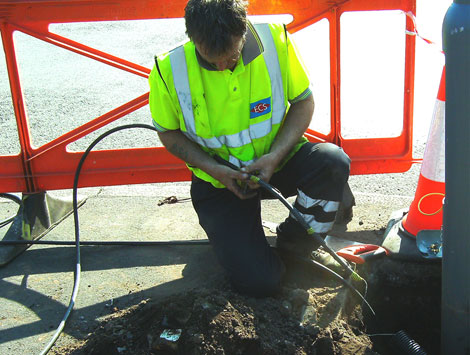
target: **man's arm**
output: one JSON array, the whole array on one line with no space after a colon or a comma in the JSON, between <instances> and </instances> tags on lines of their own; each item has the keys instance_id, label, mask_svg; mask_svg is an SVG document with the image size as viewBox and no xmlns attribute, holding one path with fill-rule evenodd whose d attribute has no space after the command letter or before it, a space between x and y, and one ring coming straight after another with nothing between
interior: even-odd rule
<instances>
[{"instance_id":1,"label":"man's arm","mask_svg":"<svg viewBox=\"0 0 470 355\"><path fill-rule=\"evenodd\" d=\"M309 97L292 105L291 106L280 130L274 141L269 153L257 159L254 163L246 167L245 171L252 173L256 172L261 179L268 182L277 167L298 142L308 127L311 121L314 109L314 104L313 95L310 95ZM257 188L253 184L249 184L251 188Z\"/></svg>"},{"instance_id":2,"label":"man's arm","mask_svg":"<svg viewBox=\"0 0 470 355\"><path fill-rule=\"evenodd\" d=\"M244 193L240 186L238 185L237 180L244 181L248 179L248 175L225 166L218 163L208 154L204 151L195 143L190 140L179 130L170 130L172 131L158 132L159 138L168 151L177 157L189 164L197 167L212 176L224 185L237 196L242 199L253 197L256 193Z\"/></svg>"}]
</instances>

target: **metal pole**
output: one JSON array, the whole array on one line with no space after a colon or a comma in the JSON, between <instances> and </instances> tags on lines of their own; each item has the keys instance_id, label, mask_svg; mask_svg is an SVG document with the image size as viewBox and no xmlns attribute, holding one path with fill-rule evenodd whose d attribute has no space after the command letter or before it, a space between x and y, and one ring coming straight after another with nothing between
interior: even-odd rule
<instances>
[{"instance_id":1,"label":"metal pole","mask_svg":"<svg viewBox=\"0 0 470 355\"><path fill-rule=\"evenodd\" d=\"M470 0L455 0L446 13L443 25L443 43L446 59L446 85L445 134L446 140L445 165L446 194L445 198L443 236L442 283L441 354L470 354L470 160L470 146L469 142L470 134Z\"/></svg>"}]
</instances>

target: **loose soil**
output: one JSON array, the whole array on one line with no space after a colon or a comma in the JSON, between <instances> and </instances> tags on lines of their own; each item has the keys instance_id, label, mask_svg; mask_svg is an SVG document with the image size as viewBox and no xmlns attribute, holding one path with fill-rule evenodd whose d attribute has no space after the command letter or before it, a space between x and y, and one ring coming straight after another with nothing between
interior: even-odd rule
<instances>
[{"instance_id":1,"label":"loose soil","mask_svg":"<svg viewBox=\"0 0 470 355\"><path fill-rule=\"evenodd\" d=\"M60 354L215 354L284 354L320 354L324 355L355 354L374 354L371 341L365 332L360 301L337 281L319 271L305 270L305 266L289 266L288 279L279 295L266 298L254 298L241 295L232 290L227 281L204 289L196 289L161 300L146 300L133 307L121 310L116 308L88 338L75 344L53 349L51 353Z\"/></svg>"},{"instance_id":2,"label":"loose soil","mask_svg":"<svg viewBox=\"0 0 470 355\"><path fill-rule=\"evenodd\" d=\"M374 354L372 341L366 334L363 315L363 310L360 299L333 277L319 270L290 260L287 265L288 273L281 292L274 297L262 298L247 297L234 291L227 280L174 295L161 300L149 299L127 309L113 308L111 313L86 339L52 349L52 354L170 354L199 355L223 354L310 355L340 355ZM350 234L339 224L335 226L337 236L367 242L377 243L383 232L380 221L376 221L366 233L361 216L356 215L352 224L363 231Z\"/></svg>"}]
</instances>

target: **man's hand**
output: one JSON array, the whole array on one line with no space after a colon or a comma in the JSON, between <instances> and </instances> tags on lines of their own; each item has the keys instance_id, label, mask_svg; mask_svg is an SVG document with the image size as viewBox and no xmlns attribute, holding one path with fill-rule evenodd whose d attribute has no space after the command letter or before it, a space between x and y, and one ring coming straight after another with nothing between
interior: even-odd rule
<instances>
[{"instance_id":1,"label":"man's hand","mask_svg":"<svg viewBox=\"0 0 470 355\"><path fill-rule=\"evenodd\" d=\"M258 159L253 163L241 169L243 171L255 175L267 183L269 182L275 170L279 163L278 158L273 153L269 153L264 155ZM251 189L255 189L259 188L259 185L249 180L248 185Z\"/></svg>"},{"instance_id":2,"label":"man's hand","mask_svg":"<svg viewBox=\"0 0 470 355\"><path fill-rule=\"evenodd\" d=\"M216 179L224 185L237 196L241 199L246 199L254 197L257 193L253 191L246 191L240 185L248 181L249 177L247 173L232 169L217 162L205 152L195 143L191 141L179 130L160 132L158 134L162 143L171 153L184 161L201 169Z\"/></svg>"},{"instance_id":3,"label":"man's hand","mask_svg":"<svg viewBox=\"0 0 470 355\"><path fill-rule=\"evenodd\" d=\"M232 192L241 199L247 199L255 197L257 194L256 192L249 189L247 190L243 187L248 183L249 179L249 175L243 172L231 169L231 168L224 165L218 164L217 166L212 168L209 174L227 187L226 188Z\"/></svg>"}]
</instances>

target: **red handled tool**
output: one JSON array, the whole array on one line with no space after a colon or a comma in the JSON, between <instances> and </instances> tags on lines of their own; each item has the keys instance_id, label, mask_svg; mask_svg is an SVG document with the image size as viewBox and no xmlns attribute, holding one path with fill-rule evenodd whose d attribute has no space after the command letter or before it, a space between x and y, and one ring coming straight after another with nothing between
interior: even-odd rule
<instances>
[{"instance_id":1,"label":"red handled tool","mask_svg":"<svg viewBox=\"0 0 470 355\"><path fill-rule=\"evenodd\" d=\"M356 244L358 245L353 245L345 247L337 251L337 255L338 255L349 261L353 262L357 264L364 264L366 260L379 257L380 256L389 254L388 250L380 246L371 244Z\"/></svg>"}]
</instances>

